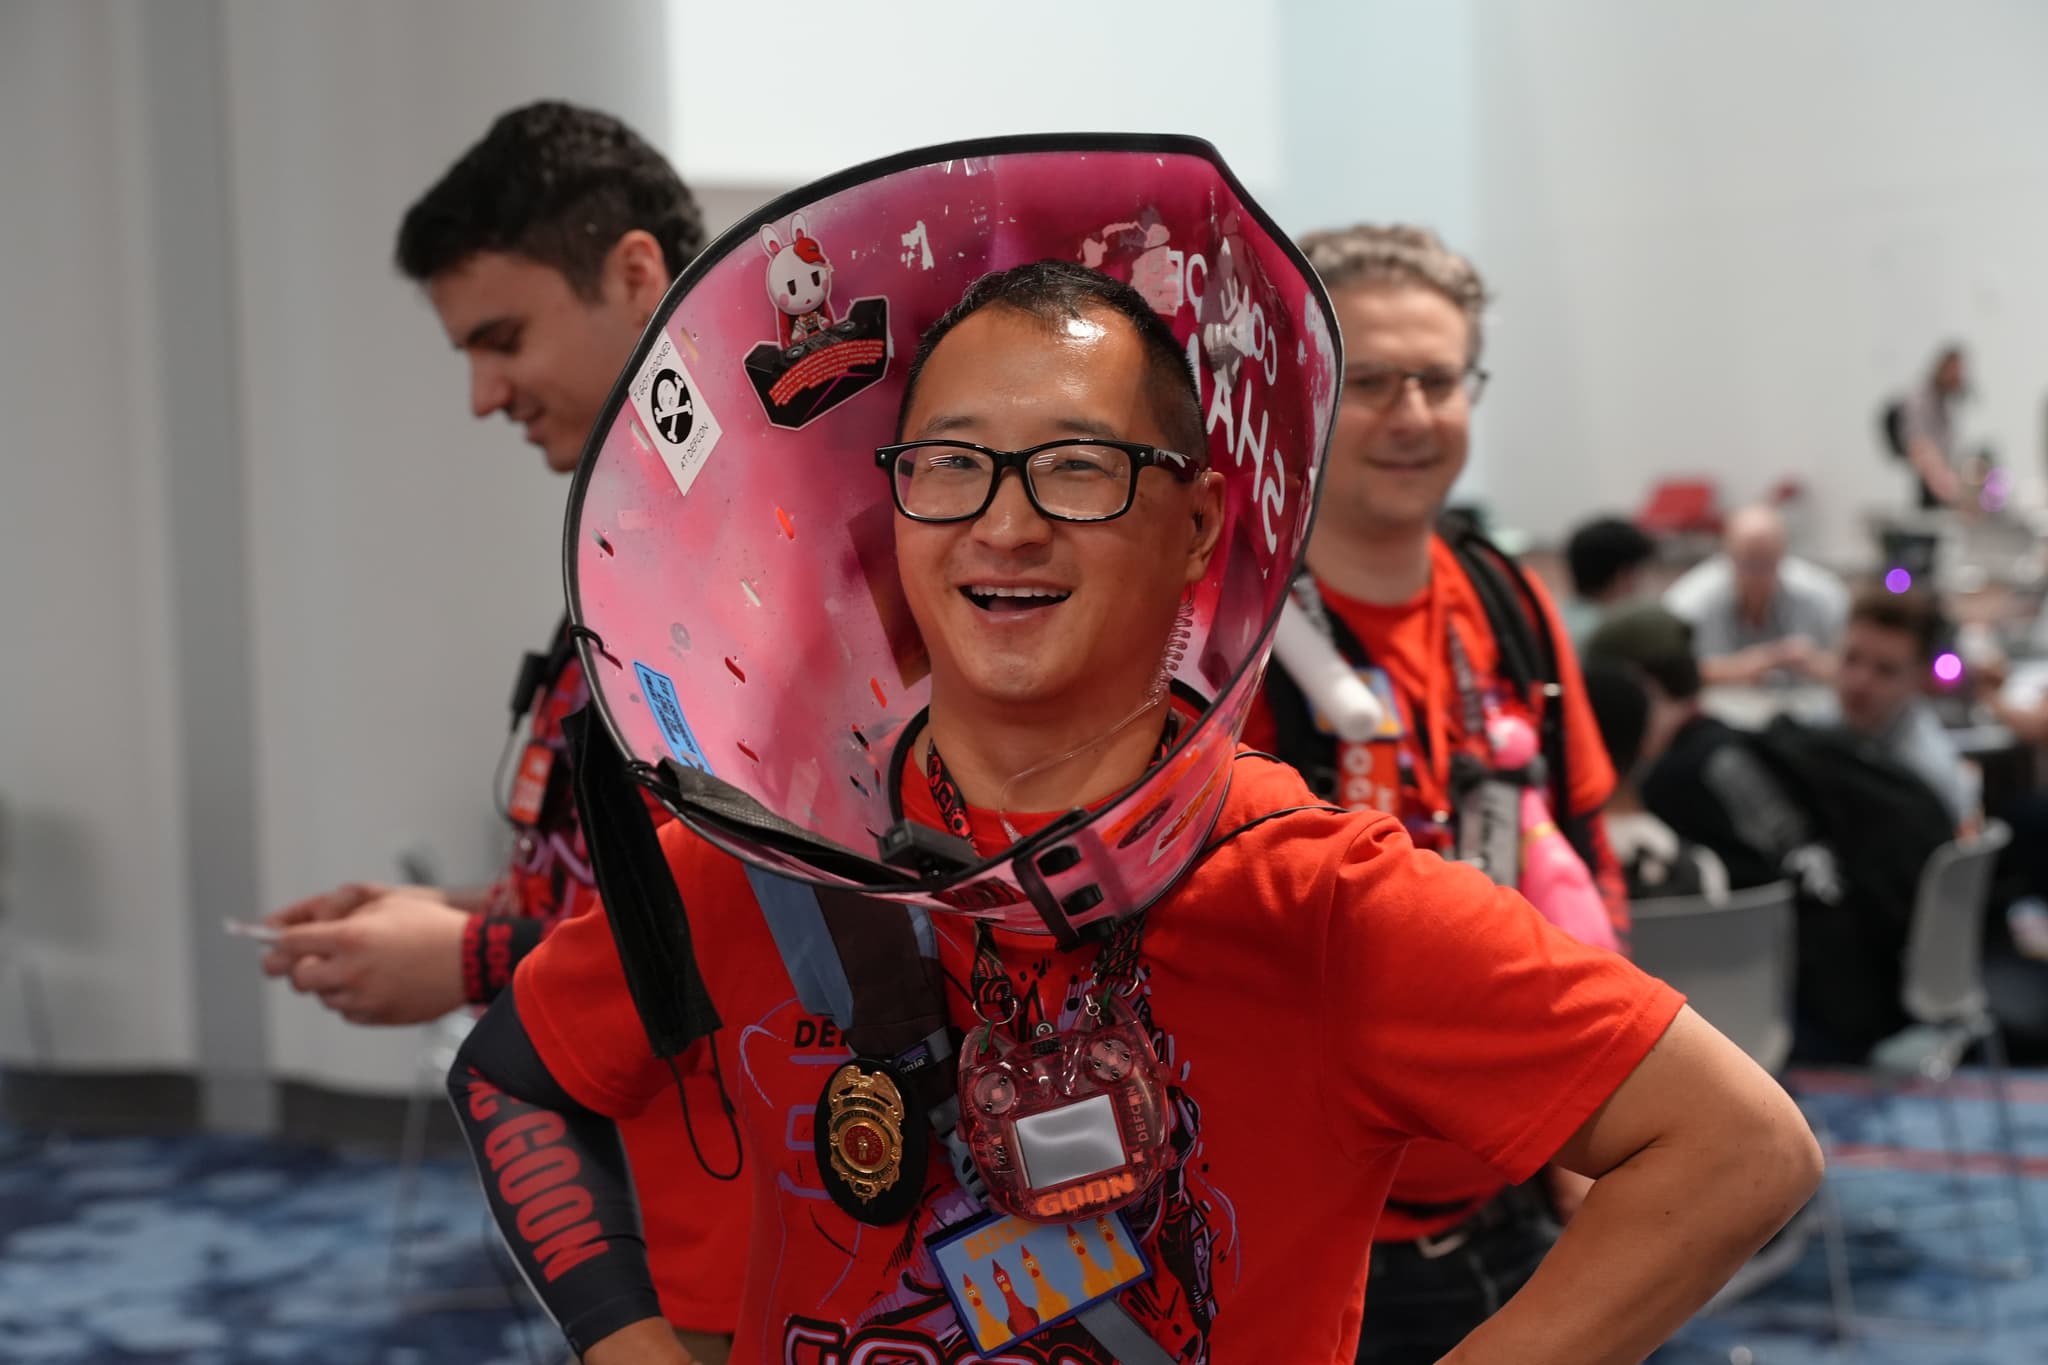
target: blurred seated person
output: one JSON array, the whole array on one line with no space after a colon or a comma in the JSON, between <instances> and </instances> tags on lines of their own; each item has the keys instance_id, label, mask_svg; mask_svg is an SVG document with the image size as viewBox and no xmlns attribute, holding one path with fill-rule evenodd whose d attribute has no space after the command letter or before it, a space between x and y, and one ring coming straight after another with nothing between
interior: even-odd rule
<instances>
[{"instance_id":1,"label":"blurred seated person","mask_svg":"<svg viewBox=\"0 0 2048 1365\"><path fill-rule=\"evenodd\" d=\"M1572 533L1566 545L1566 560L1573 587L1573 598L1561 606L1561 615L1570 639L1580 645L1609 613L1644 596L1646 574L1656 558L1656 544L1648 534L1628 520L1604 516L1584 524Z\"/></svg>"},{"instance_id":2,"label":"blurred seated person","mask_svg":"<svg viewBox=\"0 0 2048 1365\"><path fill-rule=\"evenodd\" d=\"M1617 784L1605 808L1609 842L1621 866L1631 903L1671 896L1702 897L1714 905L1725 902L1729 890L1727 869L1710 849L1684 839L1644 806L1635 781L1640 770L1658 757L1671 736L1664 726L1651 736L1652 702L1648 685L1637 669L1613 659L1594 659L1585 664L1583 678L1597 724L1617 774Z\"/></svg>"},{"instance_id":3,"label":"blurred seated person","mask_svg":"<svg viewBox=\"0 0 2048 1365\"><path fill-rule=\"evenodd\" d=\"M1977 801L1964 761L1925 694L1943 628L1940 612L1930 594L1916 589L1900 595L1875 585L1858 592L1850 610L1835 684L1839 721L1845 728L1877 743L1893 759L1926 782L1946 808L1958 827L1968 820Z\"/></svg>"},{"instance_id":4,"label":"blurred seated person","mask_svg":"<svg viewBox=\"0 0 2048 1365\"><path fill-rule=\"evenodd\" d=\"M2001 661L1979 670L1988 686L1988 702L1998 721L2009 729L2020 743L2032 746L2048 745L2048 688L2017 690L2007 685L2008 665Z\"/></svg>"},{"instance_id":5,"label":"blurred seated person","mask_svg":"<svg viewBox=\"0 0 2048 1365\"><path fill-rule=\"evenodd\" d=\"M1704 672L1695 651L1693 625L1662 606L1644 605L1615 614L1587 639L1584 659L1631 667L1644 682L1649 704L1643 746L1633 786L1644 808L1684 838L1709 848L1720 860L1730 883L1739 890L1782 879L1786 854L1805 843L1805 821L1740 732L1702 709L1700 698Z\"/></svg>"},{"instance_id":6,"label":"blurred seated person","mask_svg":"<svg viewBox=\"0 0 2048 1365\"><path fill-rule=\"evenodd\" d=\"M1708 684L1756 684L1830 678L1847 610L1848 593L1832 573L1786 553L1786 529L1780 512L1765 505L1750 505L1733 512L1725 526L1722 551L1681 576L1664 594L1663 605L1692 625L1701 679Z\"/></svg>"},{"instance_id":7,"label":"blurred seated person","mask_svg":"<svg viewBox=\"0 0 2048 1365\"><path fill-rule=\"evenodd\" d=\"M1933 851L1954 836L1954 820L1921 777L1891 759L1877 744L1843 727L1811 727L1782 716L1759 734L1737 730L1701 710L1701 670L1689 624L1655 605L1616 614L1588 640L1584 660L1630 663L1646 680L1651 705L1643 748L1653 754L1635 780L1644 806L1682 838L1705 846L1718 856L1736 890L1789 880L1796 891L1798 936L1796 1060L1817 1064L1856 1062L1906 1022L1899 1001L1901 967L1919 873Z\"/></svg>"},{"instance_id":8,"label":"blurred seated person","mask_svg":"<svg viewBox=\"0 0 2048 1365\"><path fill-rule=\"evenodd\" d=\"M2048 746L2048 602L2026 622L2024 609L2008 598L1962 608L1964 622L1956 632L1955 648L1964 663L1970 695L2025 746ZM2009 654L2006 641L2011 640L2014 651Z\"/></svg>"}]
</instances>

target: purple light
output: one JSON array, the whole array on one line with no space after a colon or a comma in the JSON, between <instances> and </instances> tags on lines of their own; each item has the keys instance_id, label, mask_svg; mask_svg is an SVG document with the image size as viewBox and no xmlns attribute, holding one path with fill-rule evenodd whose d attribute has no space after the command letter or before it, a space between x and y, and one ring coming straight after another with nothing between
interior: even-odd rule
<instances>
[{"instance_id":1,"label":"purple light","mask_svg":"<svg viewBox=\"0 0 2048 1365\"><path fill-rule=\"evenodd\" d=\"M1955 652L1944 652L1936 657L1933 664L1933 671L1936 678L1944 684L1953 684L1961 678L1964 668L1961 658Z\"/></svg>"},{"instance_id":2,"label":"purple light","mask_svg":"<svg viewBox=\"0 0 2048 1365\"><path fill-rule=\"evenodd\" d=\"M1895 567L1886 574L1884 581L1886 588L1894 594L1902 594L1911 589L1913 580L1910 572L1902 567Z\"/></svg>"}]
</instances>

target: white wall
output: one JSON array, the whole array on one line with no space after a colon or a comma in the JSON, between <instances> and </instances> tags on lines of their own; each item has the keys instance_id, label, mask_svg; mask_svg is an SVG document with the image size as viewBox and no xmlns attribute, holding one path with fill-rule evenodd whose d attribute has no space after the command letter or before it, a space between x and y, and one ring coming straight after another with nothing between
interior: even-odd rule
<instances>
[{"instance_id":1,"label":"white wall","mask_svg":"<svg viewBox=\"0 0 2048 1365\"><path fill-rule=\"evenodd\" d=\"M145 182L146 132L132 77L139 55L133 23L107 6L29 3L0 8L0 304L0 479L0 799L6 807L0 838L0 915L12 920L17 963L31 959L43 985L57 1065L179 1066L195 1060L191 981L187 971L175 673L171 666L169 560L162 509L168 459L150 321L149 198ZM23 979L0 961L0 1060L30 1061Z\"/></svg>"},{"instance_id":2,"label":"white wall","mask_svg":"<svg viewBox=\"0 0 2048 1365\"><path fill-rule=\"evenodd\" d=\"M482 880L503 852L488 792L518 654L544 639L559 611L560 481L507 425L469 417L466 374L419 295L389 264L400 213L505 107L550 94L611 108L660 140L667 105L659 0L440 0L285 6L257 0L23 0L0 8L0 183L6 252L0 254L0 401L10 416L0 497L1 785L9 811L4 904L53 1004L56 1061L65 1068L182 1066L384 1088L411 1082L412 1037L347 1028L307 1001L253 983L255 951L218 933L221 915L249 916L347 877L390 878L401 850L424 851L450 880ZM29 1059L17 984L0 966L0 1061Z\"/></svg>"},{"instance_id":3,"label":"white wall","mask_svg":"<svg viewBox=\"0 0 2048 1365\"><path fill-rule=\"evenodd\" d=\"M542 0L443 0L283 6L263 0L230 0L225 10L250 544L262 840L262 893L274 904L350 877L391 878L401 850L426 849L450 882L483 881L504 854L488 784L507 726L506 702L521 651L542 645L561 609L559 532L566 489L506 422L470 418L466 372L422 297L389 264L400 214L507 107L547 95L603 106L658 139L666 106L661 11L655 0L615 0L566 6ZM339 1084L380 1085L407 1078L412 1038L350 1028L300 998L273 991L268 1016L275 1070Z\"/></svg>"},{"instance_id":4,"label":"white wall","mask_svg":"<svg viewBox=\"0 0 2048 1365\"><path fill-rule=\"evenodd\" d=\"M1647 5L1621 0L1495 0L1477 30L1481 112L1478 256L1500 295L1483 420L1495 447L1489 490L1502 516L1543 533L1564 530L1596 501L1631 509L1659 475L1708 474L1738 501L1796 470L1822 496L1810 524L1822 553L1861 554L1860 509L1904 500L1904 480L1875 444L1875 411L1950 337L1969 343L1982 396L1965 420L2036 488L2042 477L2041 417L2048 332L2048 9L2032 0L1973 0L1938 7L1909 0L1724 0L1712 5Z\"/></svg>"},{"instance_id":5,"label":"white wall","mask_svg":"<svg viewBox=\"0 0 2048 1365\"><path fill-rule=\"evenodd\" d=\"M959 136L1041 129L1136 128L1207 135L1283 223L1297 230L1361 220L1425 221L1473 253L1499 294L1489 361L1495 379L1475 428L1475 457L1465 492L1486 497L1504 522L1550 537L1596 508L1633 509L1659 476L1707 473L1739 501L1796 472L1825 494L1804 518L1820 551L1858 554L1862 507L1900 502L1905 480L1874 446L1875 410L1950 336L1972 343L1981 396L1964 421L1972 440L1991 440L2032 490L2043 481L2041 342L2048 320L2048 79L2048 9L2034 0L1813 0L1674 5L1618 0L1206 0L1170 11L1051 0L1023 24L1008 10L930 0L847 3L806 15L806 45L829 59L806 67L750 11L705 0L671 0L676 156L699 182L794 183L882 153Z\"/></svg>"},{"instance_id":6,"label":"white wall","mask_svg":"<svg viewBox=\"0 0 2048 1365\"><path fill-rule=\"evenodd\" d=\"M1278 183L1283 151L1279 7L1237 0L1184 0L1170 7L1108 4L1095 0L1036 0L1027 12L958 0L853 0L807 7L799 16L712 0L668 0L671 94L677 165L691 184L799 184L875 157L966 137L1061 131L1181 132L1207 137L1255 192Z\"/></svg>"},{"instance_id":7,"label":"white wall","mask_svg":"<svg viewBox=\"0 0 2048 1365\"><path fill-rule=\"evenodd\" d=\"M1296 233L1363 223L1427 223L1455 248L1470 249L1480 233L1479 148L1483 132L1475 35L1481 25L1478 0L1276 0L1283 33L1275 81L1285 132L1281 176L1262 199L1280 224ZM1453 497L1481 496L1490 486L1497 428L1483 421L1475 425L1466 473Z\"/></svg>"}]
</instances>

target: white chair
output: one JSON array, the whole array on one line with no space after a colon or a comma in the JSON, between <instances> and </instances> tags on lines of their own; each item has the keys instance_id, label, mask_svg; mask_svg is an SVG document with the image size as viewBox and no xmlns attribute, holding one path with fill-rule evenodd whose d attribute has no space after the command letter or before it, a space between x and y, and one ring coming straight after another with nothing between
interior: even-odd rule
<instances>
[{"instance_id":1,"label":"white chair","mask_svg":"<svg viewBox=\"0 0 2048 1365\"><path fill-rule=\"evenodd\" d=\"M1993 821L1975 841L1945 843L1929 860L1919 882L1904 962L1901 1002L1913 1024L1877 1045L1870 1054L1870 1070L1893 1085L1924 1081L1935 1086L1953 1174L1960 1185L1967 1160L1955 1111L1954 1075L1972 1048L1981 1045L1988 1078L1998 1150L2009 1187L2007 1209L2018 1227L2020 1255L1996 1267L1998 1273L2021 1277L2031 1273L2038 1233L2010 1110L2005 1051L1983 980L1983 928L1997 855L2010 842L2011 832L2003 822ZM1974 1247L1982 1249L1974 1201L1959 1199L1953 1207L1964 1216L1964 1231Z\"/></svg>"},{"instance_id":2,"label":"white chair","mask_svg":"<svg viewBox=\"0 0 2048 1365\"><path fill-rule=\"evenodd\" d=\"M1658 898L1634 902L1631 955L1637 966L1684 991L1693 1009L1773 1075L1781 1073L1791 1052L1794 942L1794 889L1788 882L1734 892L1720 905L1695 896Z\"/></svg>"},{"instance_id":3,"label":"white chair","mask_svg":"<svg viewBox=\"0 0 2048 1365\"><path fill-rule=\"evenodd\" d=\"M1996 820L1976 840L1947 842L1930 857L1918 881L1902 973L1901 1003L1912 1024L1873 1048L1868 1071L1883 1084L1887 1100L1900 1086L1921 1081L1935 1086L1952 1179L1960 1191L1968 1163L1955 1110L1954 1075L1972 1046L1982 1043L1988 1065L1998 1139L2011 1187L2011 1208L2019 1229L2021 1254L2002 1263L1985 1258L1977 1202L1961 1197L1918 1212L1955 1218L1968 1246L1967 1270L1975 1303L1975 1323L1851 1314L1850 1328L1865 1336L1946 1340L1981 1338L1992 1325L1992 1305L1983 1280L1988 1276L2023 1277L2031 1271L2032 1220L2007 1102L2004 1053L1982 980L1983 924L1997 855L2010 841L2010 829ZM1828 1230L1831 1268L1847 1281L1845 1235L1892 1234L1908 1221L1890 1207L1864 1225L1844 1230L1830 1207ZM1823 1193L1829 1198L1842 1175L1823 1131L1831 1168Z\"/></svg>"},{"instance_id":4,"label":"white chair","mask_svg":"<svg viewBox=\"0 0 2048 1365\"><path fill-rule=\"evenodd\" d=\"M1795 941L1795 888L1787 881L1735 892L1719 903L1702 897L1666 897L1633 902L1631 955L1637 966L1684 992L1691 1007L1773 1076L1782 1073L1792 1048ZM1840 1245L1839 1216L1826 1196L1799 1212L1779 1234L1744 1265L1702 1311L1714 1314L1743 1300L1788 1271L1803 1257L1817 1229L1828 1238L1831 1295L1829 1324L1846 1339L1853 1317L1853 1300ZM1730 1359L1742 1358L1739 1346Z\"/></svg>"}]
</instances>

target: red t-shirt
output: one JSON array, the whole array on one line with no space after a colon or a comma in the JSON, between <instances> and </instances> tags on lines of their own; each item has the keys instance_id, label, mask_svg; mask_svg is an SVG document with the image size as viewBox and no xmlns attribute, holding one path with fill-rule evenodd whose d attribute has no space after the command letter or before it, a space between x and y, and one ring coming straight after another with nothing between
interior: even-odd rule
<instances>
[{"instance_id":1,"label":"red t-shirt","mask_svg":"<svg viewBox=\"0 0 2048 1365\"><path fill-rule=\"evenodd\" d=\"M1583 948L1478 873L1417 851L1394 820L1318 808L1256 823L1261 815L1314 801L1292 769L1249 754L1238 758L1212 850L1147 917L1134 1001L1168 1069L1177 1169L1127 1215L1156 1272L1121 1298L1132 1317L1182 1361L1351 1362L1369 1239L1410 1136L1443 1138L1482 1154L1509 1181L1537 1172L1646 1055L1677 1013L1680 997L1614 955ZM674 825L663 840L688 907L703 974L726 1027L714 1040L742 1123L755 1196L750 1258L733 1361L964 1360L974 1351L938 1281L922 1238L972 1211L934 1144L924 1195L906 1227L864 1227L829 1202L814 1167L812 1124L827 1069L849 1055L832 1024L802 1009L738 862ZM606 926L586 916L569 922L522 965L514 987L521 1019L551 1072L579 1102L616 1117L672 1102L668 1069L651 1058ZM1056 951L1047 937L996 931L995 940L1024 1012L1063 1024L1096 950ZM953 1023L966 1027L973 931L964 918L935 916ZM1086 1365L1109 1360L1094 1340L1063 1326L1007 1348L1003 1360ZM921 774L907 774L903 793L910 818L940 823ZM970 811L979 846L1002 840L990 814Z\"/></svg>"},{"instance_id":2,"label":"red t-shirt","mask_svg":"<svg viewBox=\"0 0 2048 1365\"><path fill-rule=\"evenodd\" d=\"M738 1308L750 1195L746 1180L717 1181L692 1157L681 1104L672 1099L618 1125L635 1184L641 1195L651 1274L667 1320L696 1332L731 1332ZM540 919L550 932L574 916L608 933L574 797L562 721L589 703L589 690L579 661L572 655L536 701L508 803L516 837L508 866L488 894L486 915ZM708 1159L721 1172L732 1169L731 1138L721 1116L716 1086L709 1075L690 1075L684 1079L689 1105ZM669 822L667 812L654 805L658 818Z\"/></svg>"},{"instance_id":3,"label":"red t-shirt","mask_svg":"<svg viewBox=\"0 0 2048 1365\"><path fill-rule=\"evenodd\" d=\"M1451 805L1445 791L1450 753L1480 741L1469 732L1449 658L1446 631L1456 629L1476 676L1489 684L1492 702L1526 714L1526 699L1512 696L1498 680L1499 650L1476 590L1448 544L1439 536L1432 540L1430 584L1412 600L1391 606L1360 602L1321 586L1324 603L1354 634L1372 661L1388 675L1409 752L1416 756L1416 784L1401 786L1396 812L1420 821ZM1457 1146L1419 1142L1412 1146L1395 1183L1392 1199L1412 1210L1390 1207L1379 1225L1378 1239L1397 1243L1440 1233L1455 1225L1508 1184L1497 1170ZM1557 646L1572 812L1582 814L1599 810L1611 794L1616 777L1588 701L1575 654L1547 593L1531 580ZM1244 741L1253 748L1270 749L1278 742L1273 720L1261 699L1246 727ZM1382 785L1397 785L1391 744L1376 744ZM1430 772L1412 736L1432 726L1437 771ZM1618 867L1598 867L1604 890L1614 891L1619 882Z\"/></svg>"},{"instance_id":4,"label":"red t-shirt","mask_svg":"<svg viewBox=\"0 0 2048 1365\"><path fill-rule=\"evenodd\" d=\"M1445 632L1455 628L1478 678L1488 683L1495 702L1526 713L1525 698L1510 697L1498 676L1501 654L1477 591L1449 545L1440 537L1432 538L1430 583L1411 600L1391 606L1352 600L1319 583L1324 603L1352 632L1391 681L1402 725L1409 735L1431 730L1431 717L1446 743L1433 745L1437 772L1418 772L1420 790L1406 794L1418 813L1449 806L1443 794L1451 751L1475 741L1458 698ZM1616 778L1590 706L1576 655L1551 599L1539 581L1529 579L1556 643L1572 814L1597 811L1611 795ZM1278 739L1273 719L1262 698L1254 707L1242 737L1247 746L1270 751Z\"/></svg>"}]
</instances>

